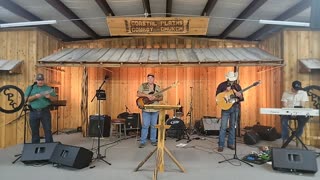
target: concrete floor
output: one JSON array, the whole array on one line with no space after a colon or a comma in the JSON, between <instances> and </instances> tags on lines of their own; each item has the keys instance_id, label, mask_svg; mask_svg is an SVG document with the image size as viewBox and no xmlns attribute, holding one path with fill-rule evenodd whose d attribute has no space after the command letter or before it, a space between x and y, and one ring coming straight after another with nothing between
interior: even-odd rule
<instances>
[{"instance_id":1,"label":"concrete floor","mask_svg":"<svg viewBox=\"0 0 320 180\"><path fill-rule=\"evenodd\" d=\"M139 141L134 137L113 143L115 139L106 138L101 140L101 148L100 153L106 156L105 160L113 165L109 165L100 160L93 161L88 168L80 169L74 169L63 167L55 167L51 164L41 165L26 165L19 161L13 165L12 162L15 158L15 154L21 153L23 146L22 144L0 150L0 180L23 180L21 179L40 180L87 180L91 179L98 180L129 180L137 180L152 179L153 173L155 166L155 156L153 156L136 172L133 171L138 165L154 148L149 142L144 149L138 148ZM210 136L208 137L202 137L198 140L193 140L186 145L183 149L175 146L180 143L186 143L186 139L176 142L175 139L167 138L166 145L175 157L185 169L186 173L182 173L173 161L167 155L165 158L165 172L158 175L158 179L175 180L190 180L199 179L203 180L222 179L241 179L264 180L279 179L286 180L320 179L320 173L310 174L294 173L282 172L273 170L270 163L259 165L253 164L253 168L237 160L227 161L221 164L217 162L234 157L234 151L227 148L221 153L217 152L217 136ZM73 134L60 134L54 136L55 141L59 141L64 144L84 147L96 152L97 140L90 138L85 138L78 132ZM250 146L243 144L239 139L237 153L239 159L253 151L258 151L258 146L265 146L280 147L280 140L269 142L265 141L261 141L256 145ZM319 152L320 150L309 146L309 149ZM320 162L320 157L315 158L319 167ZM292 142L288 148L295 148Z\"/></svg>"}]
</instances>

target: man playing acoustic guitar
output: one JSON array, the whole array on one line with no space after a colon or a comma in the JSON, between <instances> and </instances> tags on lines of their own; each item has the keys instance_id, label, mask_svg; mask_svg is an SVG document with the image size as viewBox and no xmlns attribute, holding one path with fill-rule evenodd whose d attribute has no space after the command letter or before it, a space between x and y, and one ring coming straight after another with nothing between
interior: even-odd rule
<instances>
[{"instance_id":1,"label":"man playing acoustic guitar","mask_svg":"<svg viewBox=\"0 0 320 180\"><path fill-rule=\"evenodd\" d=\"M142 109L142 126L140 142L139 148L144 148L147 140L149 126L151 126L150 135L151 144L155 146L157 145L156 135L157 131L156 127L155 127L157 123L159 112L158 110L152 109ZM152 95L154 94L161 91L160 86L155 84L154 81L155 79L153 74L148 74L147 77L147 81L149 82L143 83L141 84L137 92L137 96L146 99L143 101L149 101L145 103L148 104L158 104L160 103L158 102L163 100L163 96L164 95L160 94L156 96Z\"/></svg>"},{"instance_id":2,"label":"man playing acoustic guitar","mask_svg":"<svg viewBox=\"0 0 320 180\"><path fill-rule=\"evenodd\" d=\"M238 78L238 73L236 72L228 72L225 76L227 80L219 84L218 89L217 87L216 95L220 94L221 93L230 93L232 94L234 99L233 98L234 103L232 105L229 109L222 109L221 114L222 118L221 119L221 125L219 134L218 151L218 152L222 152L224 147L225 142L225 138L228 120L229 120L229 132L227 144L227 147L233 150L235 149L235 124L238 117L240 106L240 101L244 101L243 96L241 92L238 92L242 90L240 85L235 82ZM230 99L227 100L230 101Z\"/></svg>"}]
</instances>

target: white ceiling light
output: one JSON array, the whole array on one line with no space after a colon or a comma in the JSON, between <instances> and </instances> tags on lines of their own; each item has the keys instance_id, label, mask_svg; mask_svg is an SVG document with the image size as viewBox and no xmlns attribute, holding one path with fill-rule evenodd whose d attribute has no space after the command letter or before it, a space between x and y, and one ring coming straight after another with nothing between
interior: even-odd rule
<instances>
[{"instance_id":1,"label":"white ceiling light","mask_svg":"<svg viewBox=\"0 0 320 180\"><path fill-rule=\"evenodd\" d=\"M289 21L283 21L267 20L259 20L259 23L262 24L277 25L293 26L309 27L310 27L310 23L299 22Z\"/></svg>"},{"instance_id":2,"label":"white ceiling light","mask_svg":"<svg viewBox=\"0 0 320 180\"><path fill-rule=\"evenodd\" d=\"M8 23L0 24L0 28L18 27L28 26L43 25L55 24L58 22L55 20L47 20L45 21L38 21L24 22L12 23Z\"/></svg>"}]
</instances>

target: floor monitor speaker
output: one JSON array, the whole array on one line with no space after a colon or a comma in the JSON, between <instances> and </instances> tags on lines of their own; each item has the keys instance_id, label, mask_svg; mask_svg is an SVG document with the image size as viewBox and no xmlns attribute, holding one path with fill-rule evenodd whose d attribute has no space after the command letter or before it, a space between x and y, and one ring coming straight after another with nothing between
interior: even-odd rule
<instances>
[{"instance_id":1,"label":"floor monitor speaker","mask_svg":"<svg viewBox=\"0 0 320 180\"><path fill-rule=\"evenodd\" d=\"M72 146L68 145L59 144L56 148L50 160L51 162L59 165L66 166L79 169L89 166L92 160L93 154L94 153L89 150L81 147Z\"/></svg>"},{"instance_id":2,"label":"floor monitor speaker","mask_svg":"<svg viewBox=\"0 0 320 180\"><path fill-rule=\"evenodd\" d=\"M299 172L316 173L318 169L317 170L317 166L316 155L314 151L299 149L274 148L272 150L272 166L274 170L286 171L295 172Z\"/></svg>"},{"instance_id":3,"label":"floor monitor speaker","mask_svg":"<svg viewBox=\"0 0 320 180\"><path fill-rule=\"evenodd\" d=\"M21 157L21 161L26 164L39 163L48 162L53 154L53 153L55 149L59 143L26 143L24 145Z\"/></svg>"}]
</instances>

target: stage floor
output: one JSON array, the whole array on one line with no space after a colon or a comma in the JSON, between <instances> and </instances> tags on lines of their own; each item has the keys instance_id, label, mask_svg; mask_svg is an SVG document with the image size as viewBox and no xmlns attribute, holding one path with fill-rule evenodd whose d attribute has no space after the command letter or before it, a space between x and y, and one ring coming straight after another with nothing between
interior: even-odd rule
<instances>
[{"instance_id":1,"label":"stage floor","mask_svg":"<svg viewBox=\"0 0 320 180\"><path fill-rule=\"evenodd\" d=\"M22 144L0 150L0 180L21 180L25 179L36 180L108 180L148 180L152 179L156 159L154 155L136 172L133 171L138 165L154 148L149 142L145 148L138 148L139 142L136 136L113 143L117 139L111 138L107 138L101 139L101 154L106 156L105 160L113 165L109 165L101 161L93 161L89 167L82 169L74 169L62 167L55 167L51 164L41 165L26 165L19 161L14 164L11 163L16 159L13 155L21 153L23 146ZM293 173L281 172L273 170L270 163L259 165L254 164L253 168L246 164L236 160L232 160L228 162L218 163L220 161L234 157L234 151L227 148L221 153L217 153L217 136L200 136L192 135L193 138L199 137L198 140L193 140L184 147L178 147L175 145L188 142L184 139L176 143L175 139L167 138L166 145L181 165L185 168L186 172L182 173L173 161L167 156L165 156L165 172L158 175L158 180L192 180L197 179L202 180L223 179L269 180L274 179L288 180L320 179L320 173L312 174ZM96 139L82 137L82 133L76 133L72 134L61 134L53 136L55 141L59 141L64 144L83 147L95 151L98 143ZM258 147L265 146L280 147L281 143L280 139L271 142L265 141L261 141L252 147L242 143L240 139L237 144L237 154L240 159L254 151L259 151ZM311 150L320 152L319 148L307 147ZM296 148L293 142L287 148ZM320 156L316 160L319 168L320 160ZM94 157L97 157L95 152Z\"/></svg>"}]
</instances>

